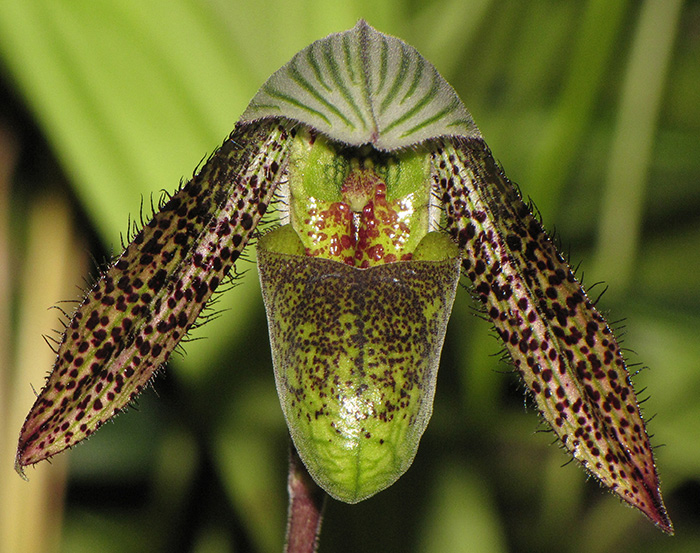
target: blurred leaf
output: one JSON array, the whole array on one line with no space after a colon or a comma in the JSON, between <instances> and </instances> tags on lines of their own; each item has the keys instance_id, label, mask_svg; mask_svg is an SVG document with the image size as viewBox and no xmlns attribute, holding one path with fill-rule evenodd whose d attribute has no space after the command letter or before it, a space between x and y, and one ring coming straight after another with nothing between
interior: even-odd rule
<instances>
[{"instance_id":1,"label":"blurred leaf","mask_svg":"<svg viewBox=\"0 0 700 553\"><path fill-rule=\"evenodd\" d=\"M615 266L616 270L607 277L616 294L621 293L629 286L639 243L646 183L662 96L666 81L682 0L671 0L663 3L647 2L641 12L624 83L615 136L609 160L605 191L602 206L597 257L597 272L602 273L604 268Z\"/></svg>"},{"instance_id":2,"label":"blurred leaf","mask_svg":"<svg viewBox=\"0 0 700 553\"><path fill-rule=\"evenodd\" d=\"M428 514L429 526L424 529L423 540L420 550L429 553L440 553L448 551L455 553L499 553L507 551L500 525L493 501L479 476L466 470L459 464L452 464L443 468L432 490L431 506Z\"/></svg>"},{"instance_id":3,"label":"blurred leaf","mask_svg":"<svg viewBox=\"0 0 700 553\"><path fill-rule=\"evenodd\" d=\"M272 387L267 387L263 390L249 389L244 399L223 415L217 425L213 446L213 450L222 481L228 494L238 507L240 516L249 528L258 551L271 553L282 550L285 526L286 455L279 455L286 450L285 429L283 421L278 417L269 417L269 413L278 414L279 403Z\"/></svg>"}]
</instances>

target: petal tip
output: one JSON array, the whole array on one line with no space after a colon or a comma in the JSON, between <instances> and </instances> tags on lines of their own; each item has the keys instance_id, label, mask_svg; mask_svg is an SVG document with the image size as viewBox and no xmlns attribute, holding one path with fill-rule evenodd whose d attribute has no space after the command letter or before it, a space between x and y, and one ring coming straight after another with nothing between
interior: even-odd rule
<instances>
[{"instance_id":1,"label":"petal tip","mask_svg":"<svg viewBox=\"0 0 700 553\"><path fill-rule=\"evenodd\" d=\"M651 508L647 511L643 511L646 516L661 530L672 537L675 533L673 524L668 514L659 489L657 488L656 492L652 495L654 502Z\"/></svg>"},{"instance_id":2,"label":"petal tip","mask_svg":"<svg viewBox=\"0 0 700 553\"><path fill-rule=\"evenodd\" d=\"M25 465L22 461L21 454L19 450L15 460L14 469L22 479L28 482L29 480L24 470Z\"/></svg>"}]
</instances>

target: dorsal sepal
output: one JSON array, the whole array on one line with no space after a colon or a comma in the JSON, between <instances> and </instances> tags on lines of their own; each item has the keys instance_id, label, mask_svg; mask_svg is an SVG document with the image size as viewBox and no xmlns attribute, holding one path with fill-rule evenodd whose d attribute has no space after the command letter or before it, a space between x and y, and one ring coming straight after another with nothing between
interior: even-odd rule
<instances>
[{"instance_id":1,"label":"dorsal sepal","mask_svg":"<svg viewBox=\"0 0 700 553\"><path fill-rule=\"evenodd\" d=\"M242 121L253 121L263 118L287 118L301 122L339 142L350 145L370 144L381 151L393 151L439 137L456 137L473 138L481 136L471 116L453 89L434 67L413 48L401 40L378 32L361 19L354 28L316 41L295 55L291 60L268 79L255 96L242 116Z\"/></svg>"}]
</instances>

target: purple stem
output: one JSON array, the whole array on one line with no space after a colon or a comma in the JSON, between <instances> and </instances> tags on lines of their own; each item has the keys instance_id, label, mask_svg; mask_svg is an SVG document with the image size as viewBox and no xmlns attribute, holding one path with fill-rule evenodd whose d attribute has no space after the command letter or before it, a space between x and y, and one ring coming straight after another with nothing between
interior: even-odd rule
<instances>
[{"instance_id":1,"label":"purple stem","mask_svg":"<svg viewBox=\"0 0 700 553\"><path fill-rule=\"evenodd\" d=\"M287 534L286 538L285 553L315 553L317 548L326 494L311 478L299 457L293 444L291 444L288 482L289 502Z\"/></svg>"}]
</instances>

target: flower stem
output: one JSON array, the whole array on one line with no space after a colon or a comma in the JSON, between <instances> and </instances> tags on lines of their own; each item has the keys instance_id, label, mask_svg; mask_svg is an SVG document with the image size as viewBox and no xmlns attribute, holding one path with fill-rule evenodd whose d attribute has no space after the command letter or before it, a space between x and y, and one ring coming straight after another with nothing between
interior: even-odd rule
<instances>
[{"instance_id":1,"label":"flower stem","mask_svg":"<svg viewBox=\"0 0 700 553\"><path fill-rule=\"evenodd\" d=\"M313 480L308 473L293 444L290 444L290 455L288 484L289 500L288 523L285 549L285 553L315 553L320 532L323 511L327 495Z\"/></svg>"}]
</instances>

